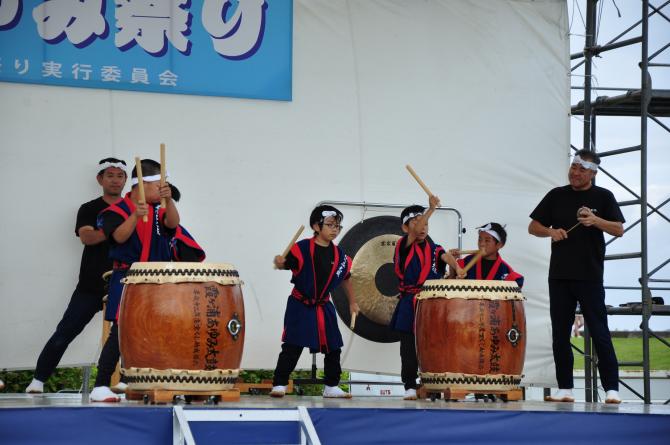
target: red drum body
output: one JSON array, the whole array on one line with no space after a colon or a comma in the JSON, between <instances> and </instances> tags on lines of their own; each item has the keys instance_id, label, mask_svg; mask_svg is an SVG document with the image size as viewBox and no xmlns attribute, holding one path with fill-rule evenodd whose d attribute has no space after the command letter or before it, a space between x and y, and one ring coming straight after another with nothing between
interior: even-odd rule
<instances>
[{"instance_id":1,"label":"red drum body","mask_svg":"<svg viewBox=\"0 0 670 445\"><path fill-rule=\"evenodd\" d=\"M133 264L124 280L124 288L119 317L119 337L123 371L130 390L154 390L216 391L231 388L238 377L244 342L244 305L238 272L229 264L183 263L170 263L151 262Z\"/></svg>"},{"instance_id":2,"label":"red drum body","mask_svg":"<svg viewBox=\"0 0 670 445\"><path fill-rule=\"evenodd\" d=\"M482 391L487 390L504 391L517 388L521 381L526 349L526 328L523 297L515 281L471 280L427 280L417 298L416 315L416 341L421 380L426 389L436 391L463 389Z\"/></svg>"}]
</instances>

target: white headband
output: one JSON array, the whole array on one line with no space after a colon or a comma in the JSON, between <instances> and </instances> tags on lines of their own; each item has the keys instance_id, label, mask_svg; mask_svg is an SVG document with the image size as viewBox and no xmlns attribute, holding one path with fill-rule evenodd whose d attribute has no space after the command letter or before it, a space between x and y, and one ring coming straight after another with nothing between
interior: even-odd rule
<instances>
[{"instance_id":1,"label":"white headband","mask_svg":"<svg viewBox=\"0 0 670 445\"><path fill-rule=\"evenodd\" d=\"M589 161L583 160L579 155L575 155L572 160L572 164L578 164L582 166L584 168L592 170L597 172L598 170L598 166L596 163Z\"/></svg>"},{"instance_id":2,"label":"white headband","mask_svg":"<svg viewBox=\"0 0 670 445\"><path fill-rule=\"evenodd\" d=\"M333 211L322 211L321 215L323 219L327 218L328 217L335 217L337 216L337 212Z\"/></svg>"},{"instance_id":3,"label":"white headband","mask_svg":"<svg viewBox=\"0 0 670 445\"><path fill-rule=\"evenodd\" d=\"M161 178L160 174L156 175L146 176L143 176L143 182L155 182L160 180ZM139 181L137 177L135 177L131 179L131 184L132 186L137 185ZM168 176L166 173L166 180Z\"/></svg>"},{"instance_id":4,"label":"white headband","mask_svg":"<svg viewBox=\"0 0 670 445\"><path fill-rule=\"evenodd\" d=\"M500 234L499 234L494 230L493 229L490 223L486 225L478 228L478 231L487 233L497 240L499 242L501 242Z\"/></svg>"},{"instance_id":5,"label":"white headband","mask_svg":"<svg viewBox=\"0 0 670 445\"><path fill-rule=\"evenodd\" d=\"M410 213L403 218L402 222L403 226L405 224L411 219L418 216L422 216L423 214L423 212L418 212L416 213Z\"/></svg>"},{"instance_id":6,"label":"white headband","mask_svg":"<svg viewBox=\"0 0 670 445\"><path fill-rule=\"evenodd\" d=\"M103 171L108 168L112 167L114 168L118 168L124 171L125 172L126 165L120 162L113 162L105 161L107 162L100 163L98 169L99 167L99 171Z\"/></svg>"}]
</instances>

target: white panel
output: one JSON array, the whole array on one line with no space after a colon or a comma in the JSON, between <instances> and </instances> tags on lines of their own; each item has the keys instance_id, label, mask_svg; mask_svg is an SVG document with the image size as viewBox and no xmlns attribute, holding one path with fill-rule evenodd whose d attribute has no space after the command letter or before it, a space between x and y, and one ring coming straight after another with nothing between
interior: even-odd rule
<instances>
[{"instance_id":1,"label":"white panel","mask_svg":"<svg viewBox=\"0 0 670 445\"><path fill-rule=\"evenodd\" d=\"M131 161L134 155L158 158L159 142L167 143L168 171L184 196L179 205L183 223L207 251L208 261L235 263L244 281L247 332L243 368L273 368L278 355L289 273L272 271L271 258L283 249L298 225L306 224L312 205L323 200L424 203L426 197L403 168L410 162L446 204L462 211L466 228L465 247L475 246L474 227L494 219L508 225L509 242L501 254L513 267L526 276L528 333L527 382L553 383L546 279L549 245L526 234L529 213L549 188L564 182L568 158L568 48L565 1L442 1L298 0L294 9L294 101L289 103L205 97L104 91L0 83L1 191L5 207L0 273L0 368L34 367L37 355L60 319L76 281L81 246L72 233L77 205L96 196L95 165L100 158L112 155ZM344 325L343 367L356 370L399 373L398 344L384 345L351 336ZM99 325L91 326L70 347L61 364L97 361ZM432 236L448 247L455 245L455 236L445 221L435 221ZM345 208L345 225L351 228L361 214ZM312 359L304 353L299 366L308 368Z\"/></svg>"}]
</instances>

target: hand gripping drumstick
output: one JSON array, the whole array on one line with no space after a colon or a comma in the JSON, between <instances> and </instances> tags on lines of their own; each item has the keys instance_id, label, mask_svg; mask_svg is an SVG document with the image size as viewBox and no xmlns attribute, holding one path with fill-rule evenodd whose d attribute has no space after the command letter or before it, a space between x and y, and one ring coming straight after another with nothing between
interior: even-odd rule
<instances>
[{"instance_id":1,"label":"hand gripping drumstick","mask_svg":"<svg viewBox=\"0 0 670 445\"><path fill-rule=\"evenodd\" d=\"M351 316L350 329L353 331L355 327L356 319L357 315L357 312L355 312L351 314Z\"/></svg>"},{"instance_id":2,"label":"hand gripping drumstick","mask_svg":"<svg viewBox=\"0 0 670 445\"><path fill-rule=\"evenodd\" d=\"M410 165L409 164L405 167L414 178L417 182L428 195L429 197L434 195L431 191L427 186L421 179Z\"/></svg>"},{"instance_id":3,"label":"hand gripping drumstick","mask_svg":"<svg viewBox=\"0 0 670 445\"><path fill-rule=\"evenodd\" d=\"M485 252L481 250L477 252L477 253L464 268L463 272L467 274L467 273L483 256Z\"/></svg>"},{"instance_id":4,"label":"hand gripping drumstick","mask_svg":"<svg viewBox=\"0 0 670 445\"><path fill-rule=\"evenodd\" d=\"M565 232L568 233L577 227L582 223L580 222L578 222ZM577 214L577 218L581 217L580 212L581 208L579 208ZM597 209L590 209L592 213L598 212L597 211Z\"/></svg>"},{"instance_id":5,"label":"hand gripping drumstick","mask_svg":"<svg viewBox=\"0 0 670 445\"><path fill-rule=\"evenodd\" d=\"M292 239L283 252L281 256L285 258L286 258L292 247L296 242L299 237L305 228L304 225L301 225L296 232ZM274 269L277 269L276 265Z\"/></svg>"},{"instance_id":6,"label":"hand gripping drumstick","mask_svg":"<svg viewBox=\"0 0 670 445\"><path fill-rule=\"evenodd\" d=\"M166 159L165 144L161 142L160 147L160 185L162 186L166 184ZM167 203L166 198L161 198L161 207L165 210Z\"/></svg>"},{"instance_id":7,"label":"hand gripping drumstick","mask_svg":"<svg viewBox=\"0 0 670 445\"><path fill-rule=\"evenodd\" d=\"M139 202L141 204L146 204L145 193L143 185L143 176L142 172L141 161L139 157L135 157L137 178L138 180ZM148 222L148 216L144 215L142 218L143 222Z\"/></svg>"}]
</instances>

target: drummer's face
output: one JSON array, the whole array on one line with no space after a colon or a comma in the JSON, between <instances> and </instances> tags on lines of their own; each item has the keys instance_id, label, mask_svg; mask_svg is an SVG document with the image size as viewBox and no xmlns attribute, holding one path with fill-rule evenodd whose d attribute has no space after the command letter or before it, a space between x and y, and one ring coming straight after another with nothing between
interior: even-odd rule
<instances>
[{"instance_id":1,"label":"drummer's face","mask_svg":"<svg viewBox=\"0 0 670 445\"><path fill-rule=\"evenodd\" d=\"M495 238L488 233L484 232L480 232L478 240L478 248L485 251L484 257L487 259L494 259L498 251L502 246L502 243L498 242ZM488 258L489 256L494 258Z\"/></svg>"},{"instance_id":2,"label":"drummer's face","mask_svg":"<svg viewBox=\"0 0 670 445\"><path fill-rule=\"evenodd\" d=\"M318 229L319 235L323 240L329 242L334 240L339 234L341 229L341 225L335 217L330 216L325 219L319 231Z\"/></svg>"},{"instance_id":3,"label":"drummer's face","mask_svg":"<svg viewBox=\"0 0 670 445\"><path fill-rule=\"evenodd\" d=\"M156 181L149 182L143 181L144 188L145 192L145 199L147 203L154 204L160 202L160 192L159 194L160 182Z\"/></svg>"},{"instance_id":4,"label":"drummer's face","mask_svg":"<svg viewBox=\"0 0 670 445\"><path fill-rule=\"evenodd\" d=\"M419 224L417 218L412 218L407 224L408 229L408 233L411 233L415 237L417 241L421 241L425 240L428 234L429 224Z\"/></svg>"}]
</instances>

